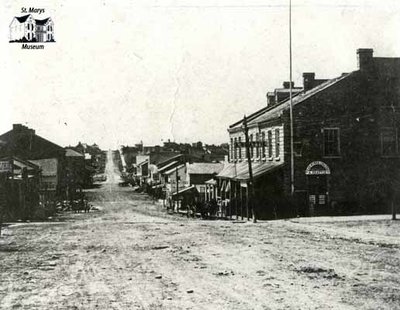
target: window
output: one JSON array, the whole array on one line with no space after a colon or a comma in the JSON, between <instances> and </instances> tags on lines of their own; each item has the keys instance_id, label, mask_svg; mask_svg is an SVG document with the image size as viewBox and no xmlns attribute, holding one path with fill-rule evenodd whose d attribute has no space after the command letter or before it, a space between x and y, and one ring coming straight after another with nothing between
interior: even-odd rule
<instances>
[{"instance_id":1,"label":"window","mask_svg":"<svg viewBox=\"0 0 400 310\"><path fill-rule=\"evenodd\" d=\"M230 156L231 160L234 159L234 140L232 137L230 140Z\"/></svg>"},{"instance_id":2,"label":"window","mask_svg":"<svg viewBox=\"0 0 400 310\"><path fill-rule=\"evenodd\" d=\"M237 151L238 147L237 149L237 138L234 138L233 151L234 155L233 156L234 159L237 159L238 158Z\"/></svg>"},{"instance_id":3,"label":"window","mask_svg":"<svg viewBox=\"0 0 400 310\"><path fill-rule=\"evenodd\" d=\"M393 128L383 128L381 131L381 152L382 156L397 156L398 154L397 132L397 129Z\"/></svg>"},{"instance_id":4,"label":"window","mask_svg":"<svg viewBox=\"0 0 400 310\"><path fill-rule=\"evenodd\" d=\"M272 158L272 131L268 131L268 157L271 158Z\"/></svg>"},{"instance_id":5,"label":"window","mask_svg":"<svg viewBox=\"0 0 400 310\"><path fill-rule=\"evenodd\" d=\"M262 158L265 158L266 154L265 149L266 148L265 141L265 132L262 132L261 143L261 154Z\"/></svg>"},{"instance_id":6,"label":"window","mask_svg":"<svg viewBox=\"0 0 400 310\"><path fill-rule=\"evenodd\" d=\"M339 128L325 128L324 130L323 128L324 144L323 143L324 150L324 156L339 156L340 154L339 132Z\"/></svg>"},{"instance_id":7,"label":"window","mask_svg":"<svg viewBox=\"0 0 400 310\"><path fill-rule=\"evenodd\" d=\"M279 129L275 129L275 157L280 157L280 131Z\"/></svg>"},{"instance_id":8,"label":"window","mask_svg":"<svg viewBox=\"0 0 400 310\"><path fill-rule=\"evenodd\" d=\"M238 149L239 151L238 158L241 159L242 157L241 142L241 137L239 137L238 140L238 147L239 145Z\"/></svg>"},{"instance_id":9,"label":"window","mask_svg":"<svg viewBox=\"0 0 400 310\"><path fill-rule=\"evenodd\" d=\"M294 155L298 157L302 157L303 147L303 143L301 141L297 141L293 143L294 149Z\"/></svg>"},{"instance_id":10,"label":"window","mask_svg":"<svg viewBox=\"0 0 400 310\"><path fill-rule=\"evenodd\" d=\"M253 158L253 153L254 155L253 148L253 134L250 134L249 139L249 154L250 152L249 157L252 158Z\"/></svg>"},{"instance_id":11,"label":"window","mask_svg":"<svg viewBox=\"0 0 400 310\"><path fill-rule=\"evenodd\" d=\"M259 154L260 156L259 151L259 133L256 133L256 139L255 146L256 154L256 158L259 158Z\"/></svg>"}]
</instances>

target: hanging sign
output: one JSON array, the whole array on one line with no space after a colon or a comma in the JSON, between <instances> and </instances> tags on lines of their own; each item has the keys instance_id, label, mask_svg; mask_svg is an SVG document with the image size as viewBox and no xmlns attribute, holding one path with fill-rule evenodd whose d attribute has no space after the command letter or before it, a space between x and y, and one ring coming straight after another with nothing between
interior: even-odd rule
<instances>
[{"instance_id":1,"label":"hanging sign","mask_svg":"<svg viewBox=\"0 0 400 310\"><path fill-rule=\"evenodd\" d=\"M328 166L328 165L321 161L315 161L311 163L310 163L306 169L305 174L308 175L327 175L331 174L330 169Z\"/></svg>"}]
</instances>

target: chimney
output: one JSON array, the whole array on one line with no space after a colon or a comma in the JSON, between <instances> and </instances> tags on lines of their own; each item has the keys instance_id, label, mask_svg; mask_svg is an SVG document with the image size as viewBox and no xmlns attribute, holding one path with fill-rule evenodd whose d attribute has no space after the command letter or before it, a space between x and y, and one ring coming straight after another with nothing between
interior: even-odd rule
<instances>
[{"instance_id":1,"label":"chimney","mask_svg":"<svg viewBox=\"0 0 400 310\"><path fill-rule=\"evenodd\" d=\"M303 75L303 85L304 91L307 91L313 88L314 86L315 77L315 73L313 72L304 72Z\"/></svg>"},{"instance_id":2,"label":"chimney","mask_svg":"<svg viewBox=\"0 0 400 310\"><path fill-rule=\"evenodd\" d=\"M283 86L285 89L289 89L290 87L290 82L289 81L285 81L283 82ZM294 82L292 82L292 88L294 88Z\"/></svg>"},{"instance_id":3,"label":"chimney","mask_svg":"<svg viewBox=\"0 0 400 310\"><path fill-rule=\"evenodd\" d=\"M367 72L372 70L373 68L373 49L367 48L359 48L361 49L357 49L358 63L358 69L363 72Z\"/></svg>"},{"instance_id":4,"label":"chimney","mask_svg":"<svg viewBox=\"0 0 400 310\"><path fill-rule=\"evenodd\" d=\"M28 128L28 127L21 124L13 124L13 132L15 133L22 134L27 134L27 133L35 135L35 130Z\"/></svg>"},{"instance_id":5,"label":"chimney","mask_svg":"<svg viewBox=\"0 0 400 310\"><path fill-rule=\"evenodd\" d=\"M24 126L21 124L13 124L13 130L15 133L20 132L22 131Z\"/></svg>"},{"instance_id":6,"label":"chimney","mask_svg":"<svg viewBox=\"0 0 400 310\"><path fill-rule=\"evenodd\" d=\"M266 96L267 98L267 106L271 106L275 104L275 93L273 92L268 92Z\"/></svg>"}]
</instances>

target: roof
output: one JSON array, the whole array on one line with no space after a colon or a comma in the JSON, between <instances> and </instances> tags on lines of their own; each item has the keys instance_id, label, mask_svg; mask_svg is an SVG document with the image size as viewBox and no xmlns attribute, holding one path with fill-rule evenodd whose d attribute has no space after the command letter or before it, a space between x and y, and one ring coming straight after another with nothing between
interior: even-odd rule
<instances>
[{"instance_id":1,"label":"roof","mask_svg":"<svg viewBox=\"0 0 400 310\"><path fill-rule=\"evenodd\" d=\"M266 107L257 111L246 118L249 125L276 118L280 116L281 112L289 109L290 105L290 99L287 99L278 104L270 107ZM292 97L293 105L294 106L304 101L328 88L332 86L345 79L355 72L344 74L336 78L328 80L325 82L307 91L296 94ZM231 129L241 126L244 120L240 120L229 127Z\"/></svg>"},{"instance_id":2,"label":"roof","mask_svg":"<svg viewBox=\"0 0 400 310\"><path fill-rule=\"evenodd\" d=\"M148 159L145 160L137 164L137 166L141 166L145 164L148 164Z\"/></svg>"},{"instance_id":3,"label":"roof","mask_svg":"<svg viewBox=\"0 0 400 310\"><path fill-rule=\"evenodd\" d=\"M191 174L218 174L223 169L224 165L223 163L193 163L188 166L188 173Z\"/></svg>"},{"instance_id":4,"label":"roof","mask_svg":"<svg viewBox=\"0 0 400 310\"><path fill-rule=\"evenodd\" d=\"M177 172L175 171L181 169L185 167L185 164L181 164L181 165L175 167L164 172L165 175L169 175L175 172Z\"/></svg>"},{"instance_id":5,"label":"roof","mask_svg":"<svg viewBox=\"0 0 400 310\"><path fill-rule=\"evenodd\" d=\"M348 73L350 74L345 74L341 76L327 81L305 92L299 94L295 97L293 97L293 106L294 106L304 101L317 94L334 85L343 80L353 73ZM279 117L282 112L290 108L290 99L283 102L280 105L272 107L271 110L267 111L263 114L252 120L247 124L257 123L272 119Z\"/></svg>"},{"instance_id":6,"label":"roof","mask_svg":"<svg viewBox=\"0 0 400 310\"><path fill-rule=\"evenodd\" d=\"M30 15L29 13L28 15L26 15L19 17L15 17L20 23L24 23L28 18Z\"/></svg>"},{"instance_id":7,"label":"roof","mask_svg":"<svg viewBox=\"0 0 400 310\"><path fill-rule=\"evenodd\" d=\"M37 135L34 130L18 124L14 124L13 129L1 135L0 136L0 156L16 156L20 158L29 159L56 158L61 158L65 156L65 149L62 147Z\"/></svg>"},{"instance_id":8,"label":"roof","mask_svg":"<svg viewBox=\"0 0 400 310\"><path fill-rule=\"evenodd\" d=\"M178 164L178 161L174 161L158 169L158 173L160 173L168 169L177 164Z\"/></svg>"},{"instance_id":9,"label":"roof","mask_svg":"<svg viewBox=\"0 0 400 310\"><path fill-rule=\"evenodd\" d=\"M36 24L39 25L45 25L48 21L50 18L48 18L41 20L35 19Z\"/></svg>"},{"instance_id":10,"label":"roof","mask_svg":"<svg viewBox=\"0 0 400 310\"><path fill-rule=\"evenodd\" d=\"M39 166L42 171L42 176L57 176L58 166L58 160L55 158L51 158L47 159L43 159L31 160L28 161Z\"/></svg>"},{"instance_id":11,"label":"roof","mask_svg":"<svg viewBox=\"0 0 400 310\"><path fill-rule=\"evenodd\" d=\"M156 153L151 153L149 159L150 157L150 163L155 165L160 166L167 164L171 161L175 160L182 157L184 155L174 152L154 152Z\"/></svg>"},{"instance_id":12,"label":"roof","mask_svg":"<svg viewBox=\"0 0 400 310\"><path fill-rule=\"evenodd\" d=\"M249 180L248 163L247 161L236 163L230 163L226 164L221 172L216 176L219 178L231 179L236 180L242 180L246 181ZM256 162L252 163L252 167L253 177L256 178L273 171L278 168L282 167L284 164L283 162L269 161L264 162Z\"/></svg>"},{"instance_id":13,"label":"roof","mask_svg":"<svg viewBox=\"0 0 400 310\"><path fill-rule=\"evenodd\" d=\"M178 191L179 192L172 193L172 197L173 196L185 193L193 192L197 192L197 190L195 186L192 186L185 188Z\"/></svg>"},{"instance_id":14,"label":"roof","mask_svg":"<svg viewBox=\"0 0 400 310\"><path fill-rule=\"evenodd\" d=\"M65 154L68 157L84 157L84 155L72 149L67 148Z\"/></svg>"}]
</instances>

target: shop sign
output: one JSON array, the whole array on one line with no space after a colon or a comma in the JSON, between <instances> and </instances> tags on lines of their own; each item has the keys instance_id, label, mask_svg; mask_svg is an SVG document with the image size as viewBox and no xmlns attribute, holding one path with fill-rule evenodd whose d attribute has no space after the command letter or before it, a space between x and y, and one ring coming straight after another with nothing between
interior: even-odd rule
<instances>
[{"instance_id":1,"label":"shop sign","mask_svg":"<svg viewBox=\"0 0 400 310\"><path fill-rule=\"evenodd\" d=\"M328 165L321 161L315 161L311 163L310 163L306 169L305 174L308 175L328 175L331 173L329 168Z\"/></svg>"},{"instance_id":2,"label":"shop sign","mask_svg":"<svg viewBox=\"0 0 400 310\"><path fill-rule=\"evenodd\" d=\"M11 172L12 170L12 166L10 162L8 161L0 161L0 172Z\"/></svg>"}]
</instances>

